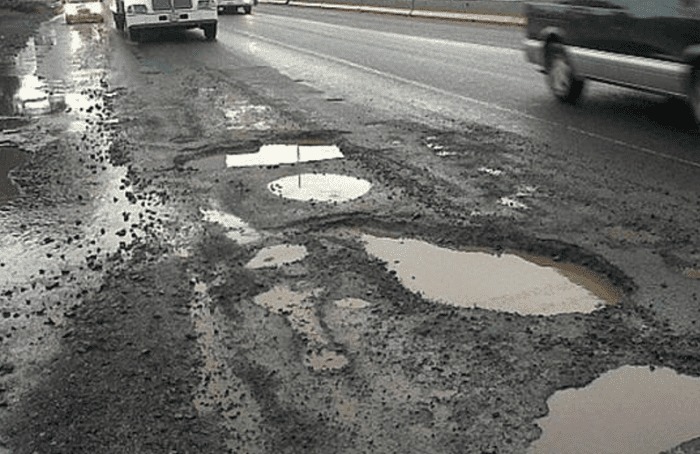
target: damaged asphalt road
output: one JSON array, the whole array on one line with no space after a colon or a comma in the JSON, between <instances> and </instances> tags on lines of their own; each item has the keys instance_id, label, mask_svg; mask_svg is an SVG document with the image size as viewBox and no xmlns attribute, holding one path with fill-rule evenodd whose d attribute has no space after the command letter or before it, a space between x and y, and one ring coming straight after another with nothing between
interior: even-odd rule
<instances>
[{"instance_id":1,"label":"damaged asphalt road","mask_svg":"<svg viewBox=\"0 0 700 454\"><path fill-rule=\"evenodd\" d=\"M563 159L544 142L476 124L446 121L443 128L397 118L337 99L268 68L227 60L225 51L187 33L136 46L117 33L110 23L67 27L58 17L23 37L19 30L12 42L20 42L2 67L3 102L0 123L0 287L0 453L467 453L547 452L541 427L555 391L582 387L625 366L645 366L638 371L674 371L689 379L692 392L680 398L695 402L700 374L698 195L669 184L661 187L605 163ZM474 270L495 264L486 277L500 276L479 295L470 293L477 285L438 266L470 259ZM697 429L698 414L683 414L662 387L643 399L656 405L639 418L638 427L660 426L653 413L665 405ZM700 430L661 439L656 452L695 453ZM563 292L585 290L585 297L555 292L550 313L521 302L554 288L554 275ZM520 267L531 267L545 282L535 288L511 286L521 274ZM261 160L261 146L290 145L273 153L281 162ZM6 96L8 86L15 95L30 86L32 97ZM489 310L486 301L507 303Z\"/></svg>"}]
</instances>

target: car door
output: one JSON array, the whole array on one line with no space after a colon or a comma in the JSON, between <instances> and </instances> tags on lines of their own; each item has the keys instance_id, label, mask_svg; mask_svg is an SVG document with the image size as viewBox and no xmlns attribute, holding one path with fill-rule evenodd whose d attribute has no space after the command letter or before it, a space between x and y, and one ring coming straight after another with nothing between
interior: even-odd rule
<instances>
[{"instance_id":1,"label":"car door","mask_svg":"<svg viewBox=\"0 0 700 454\"><path fill-rule=\"evenodd\" d=\"M630 37L629 33L631 20L625 0L579 0L579 6L575 7L580 9L582 16L581 20L576 26L581 37L581 48L574 50L579 65L578 72L582 75L594 79L615 80L617 70L615 55L625 52L629 45Z\"/></svg>"},{"instance_id":2,"label":"car door","mask_svg":"<svg viewBox=\"0 0 700 454\"><path fill-rule=\"evenodd\" d=\"M672 94L684 94L688 68L683 63L683 52L690 46L699 42L700 22L692 17L692 11L698 0L633 0L630 5L633 18L632 37L629 54L634 57L623 74L626 78L626 82L634 86Z\"/></svg>"}]
</instances>

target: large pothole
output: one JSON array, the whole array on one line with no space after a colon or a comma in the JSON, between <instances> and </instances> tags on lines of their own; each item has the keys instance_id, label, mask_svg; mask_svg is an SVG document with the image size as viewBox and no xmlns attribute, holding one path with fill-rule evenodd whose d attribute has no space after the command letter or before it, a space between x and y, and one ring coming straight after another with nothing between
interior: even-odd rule
<instances>
[{"instance_id":1,"label":"large pothole","mask_svg":"<svg viewBox=\"0 0 700 454\"><path fill-rule=\"evenodd\" d=\"M369 254L385 262L389 271L395 273L404 286L432 301L461 307L489 309L526 315L532 314L549 315L574 312L589 313L610 304L617 303L623 294L604 279L584 267L558 262L542 257L511 253L501 254L483 250L469 250L465 251L448 249L415 239L398 239L363 235L362 239Z\"/></svg>"},{"instance_id":2,"label":"large pothole","mask_svg":"<svg viewBox=\"0 0 700 454\"><path fill-rule=\"evenodd\" d=\"M542 436L530 448L527 454L547 454L556 453L579 454L655 454L672 448L700 435L700 378L681 375L668 368L653 369L646 367L625 366L604 374L584 388L559 391L548 400L549 412L548 416L537 421L542 430Z\"/></svg>"}]
</instances>

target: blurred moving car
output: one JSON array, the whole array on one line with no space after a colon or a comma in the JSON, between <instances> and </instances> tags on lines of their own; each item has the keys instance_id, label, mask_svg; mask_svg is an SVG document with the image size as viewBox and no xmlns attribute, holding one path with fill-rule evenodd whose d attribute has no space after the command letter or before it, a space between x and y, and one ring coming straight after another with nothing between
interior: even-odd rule
<instances>
[{"instance_id":1,"label":"blurred moving car","mask_svg":"<svg viewBox=\"0 0 700 454\"><path fill-rule=\"evenodd\" d=\"M692 109L696 122L700 125L700 0L558 0L551 2L525 3L527 23L525 47L528 60L540 67L546 75L552 93L562 102L573 103L580 97L586 80L608 83L685 99Z\"/></svg>"},{"instance_id":2,"label":"blurred moving car","mask_svg":"<svg viewBox=\"0 0 700 454\"><path fill-rule=\"evenodd\" d=\"M100 22L104 22L103 11L103 3L99 0L64 0L64 12L65 22L68 24L83 23Z\"/></svg>"},{"instance_id":3,"label":"blurred moving car","mask_svg":"<svg viewBox=\"0 0 700 454\"><path fill-rule=\"evenodd\" d=\"M257 3L253 0L219 0L217 9L219 13L233 12L237 12L239 8L242 8L245 14L250 14L252 11L252 6Z\"/></svg>"}]
</instances>

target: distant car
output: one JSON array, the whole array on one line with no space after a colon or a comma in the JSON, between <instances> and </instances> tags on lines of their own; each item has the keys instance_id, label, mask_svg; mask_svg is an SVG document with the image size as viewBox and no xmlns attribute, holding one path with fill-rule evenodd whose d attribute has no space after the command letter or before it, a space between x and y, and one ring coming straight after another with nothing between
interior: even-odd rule
<instances>
[{"instance_id":1,"label":"distant car","mask_svg":"<svg viewBox=\"0 0 700 454\"><path fill-rule=\"evenodd\" d=\"M525 3L527 23L525 46L528 60L545 71L552 93L563 102L573 103L580 97L586 79L683 98L688 101L696 120L700 125L700 0L557 0L549 2Z\"/></svg>"},{"instance_id":2,"label":"distant car","mask_svg":"<svg viewBox=\"0 0 700 454\"><path fill-rule=\"evenodd\" d=\"M99 0L65 0L64 7L64 12L65 22L68 24L81 23L102 22L104 21L103 12L103 3Z\"/></svg>"},{"instance_id":3,"label":"distant car","mask_svg":"<svg viewBox=\"0 0 700 454\"><path fill-rule=\"evenodd\" d=\"M233 12L237 12L239 8L242 8L245 14L251 14L253 5L258 3L254 0L219 0L217 9L219 13Z\"/></svg>"}]
</instances>

